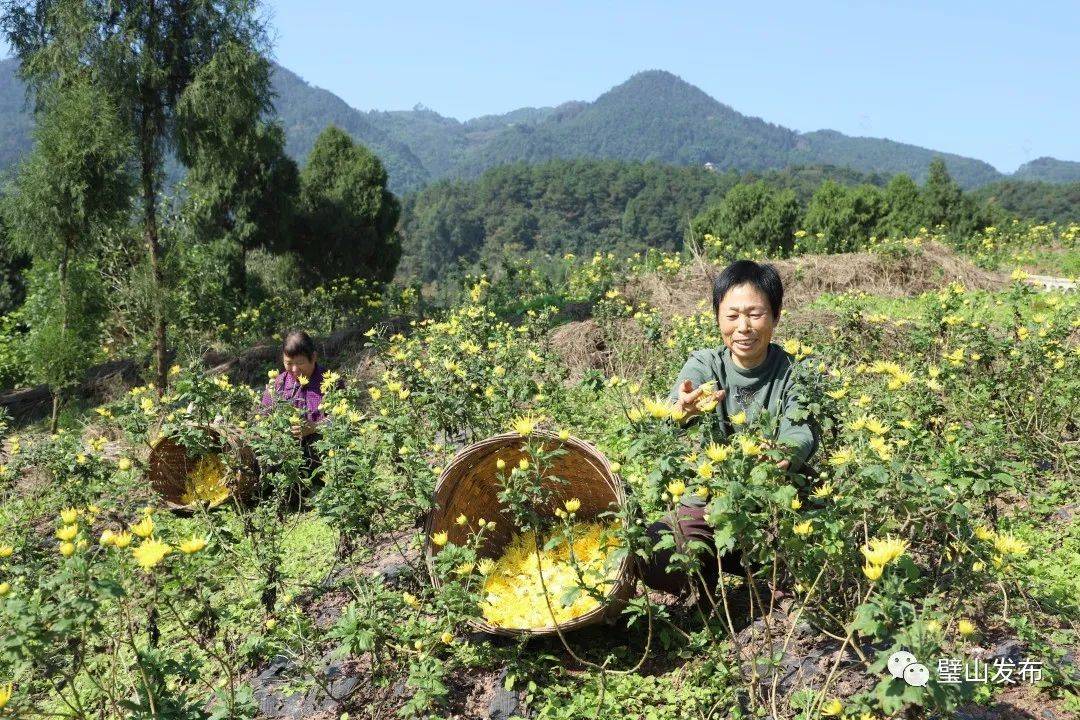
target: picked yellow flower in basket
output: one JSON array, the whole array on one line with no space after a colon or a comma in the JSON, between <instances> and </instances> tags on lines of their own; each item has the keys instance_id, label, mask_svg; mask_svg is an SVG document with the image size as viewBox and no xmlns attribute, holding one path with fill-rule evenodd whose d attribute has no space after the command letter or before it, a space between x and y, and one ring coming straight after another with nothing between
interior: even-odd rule
<instances>
[{"instance_id":1,"label":"picked yellow flower in basket","mask_svg":"<svg viewBox=\"0 0 1080 720\"><path fill-rule=\"evenodd\" d=\"M527 439L517 432L500 434L461 449L442 472L435 488L435 508L427 515L425 557L433 585L437 588L444 583L435 569L434 557L448 545L464 546L479 526L485 529L477 552L482 580L480 609L484 617L472 622L481 631L511 637L542 636L591 626L619 613L632 588L632 556L620 552L615 525L599 515L620 509L626 500L623 483L604 455L588 442L533 429ZM541 442L545 453L558 448L565 452L553 458L543 477L552 498L551 506L533 509L550 523L539 539L533 531L523 532L513 526L510 514L500 501L500 476L520 466L521 459L528 459L526 441ZM463 514L468 522L457 522Z\"/></svg>"},{"instance_id":2,"label":"picked yellow flower in basket","mask_svg":"<svg viewBox=\"0 0 1080 720\"><path fill-rule=\"evenodd\" d=\"M201 504L213 509L234 495L240 500L246 500L254 489L258 474L258 468L253 453L242 441L239 435L221 427L199 426L207 446L214 449L201 453L193 452L172 437L162 436L153 442L148 462L148 475L152 488L163 497L166 507L174 511L190 511Z\"/></svg>"}]
</instances>

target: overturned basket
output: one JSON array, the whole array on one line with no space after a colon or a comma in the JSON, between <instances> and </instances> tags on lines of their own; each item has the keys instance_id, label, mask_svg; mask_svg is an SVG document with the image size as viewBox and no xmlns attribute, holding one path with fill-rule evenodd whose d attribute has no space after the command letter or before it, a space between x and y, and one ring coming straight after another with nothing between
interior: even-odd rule
<instances>
[{"instance_id":1,"label":"overturned basket","mask_svg":"<svg viewBox=\"0 0 1080 720\"><path fill-rule=\"evenodd\" d=\"M430 539L434 533L445 532L452 543L463 546L467 541L468 529L457 525L453 520L460 515L496 520L496 529L487 536L477 552L480 557L497 559L509 543L514 531L498 498L499 489L496 462L501 459L511 468L526 454L522 449L526 439L515 433L505 433L475 443L459 451L441 474L435 487L433 508L426 521L425 557L433 585L437 588L443 584L434 569L433 557L438 551ZM583 520L594 520L600 513L620 508L625 503L625 491L621 480L602 453L589 443L573 437L563 441L553 434L537 431L532 436L543 440L545 451L560 447L567 452L554 459L549 473L567 482L549 485L555 496L551 507L536 509L543 515L554 517L554 512L566 499L577 498L581 504L577 516ZM472 623L478 630L509 637L541 636L583 628L598 623L618 612L632 589L633 560L628 554L620 564L604 604L567 622L542 627L512 628L497 626L483 620L476 620Z\"/></svg>"},{"instance_id":2,"label":"overturned basket","mask_svg":"<svg viewBox=\"0 0 1080 720\"><path fill-rule=\"evenodd\" d=\"M257 462L253 453L236 433L225 428L200 425L193 429L202 436L199 444L209 449L202 452L194 452L173 437L161 436L152 445L148 461L148 475L151 487L163 498L167 507L175 511L192 511L204 502L210 507L214 507L232 496L242 502L250 499L257 484L258 474ZM200 460L216 454L227 459L221 465L221 481L227 491L216 501L190 500L189 476L199 465Z\"/></svg>"}]
</instances>

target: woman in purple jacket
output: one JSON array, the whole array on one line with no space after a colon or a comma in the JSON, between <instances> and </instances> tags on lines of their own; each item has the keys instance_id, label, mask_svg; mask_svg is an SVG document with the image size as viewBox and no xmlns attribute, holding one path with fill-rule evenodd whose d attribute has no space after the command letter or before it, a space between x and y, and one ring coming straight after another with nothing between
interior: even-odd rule
<instances>
[{"instance_id":1,"label":"woman in purple jacket","mask_svg":"<svg viewBox=\"0 0 1080 720\"><path fill-rule=\"evenodd\" d=\"M272 383L262 395L261 406L269 410L278 402L286 402L301 410L301 422L293 427L293 434L306 445L314 440L318 432L318 425L327 419L321 408L323 393L323 369L318 363L313 340L306 332L297 330L289 333L284 340L282 358L285 372L279 373Z\"/></svg>"}]
</instances>

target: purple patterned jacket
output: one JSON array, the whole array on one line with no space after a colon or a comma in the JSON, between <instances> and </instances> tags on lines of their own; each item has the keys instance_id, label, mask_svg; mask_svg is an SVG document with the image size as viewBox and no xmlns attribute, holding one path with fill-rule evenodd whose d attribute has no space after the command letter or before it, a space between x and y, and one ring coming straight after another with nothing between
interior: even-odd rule
<instances>
[{"instance_id":1,"label":"purple patterned jacket","mask_svg":"<svg viewBox=\"0 0 1080 720\"><path fill-rule=\"evenodd\" d=\"M323 395L323 368L316 362L315 370L305 386L301 386L297 378L288 372L281 372L273 381L272 388L268 387L261 398L261 407L268 409L272 408L275 402L288 402L295 407L303 411L302 418L316 424L326 420L326 416L320 407Z\"/></svg>"}]
</instances>

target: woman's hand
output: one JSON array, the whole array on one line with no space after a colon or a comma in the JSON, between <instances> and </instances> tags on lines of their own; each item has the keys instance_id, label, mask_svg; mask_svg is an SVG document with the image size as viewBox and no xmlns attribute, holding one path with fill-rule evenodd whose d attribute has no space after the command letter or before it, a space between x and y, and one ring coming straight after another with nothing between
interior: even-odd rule
<instances>
[{"instance_id":1,"label":"woman's hand","mask_svg":"<svg viewBox=\"0 0 1080 720\"><path fill-rule=\"evenodd\" d=\"M702 411L698 406L702 401L719 404L726 398L726 389L721 389L712 392L708 392L711 382L694 389L692 382L686 378L679 388L679 396L674 406L685 414L685 420L702 413Z\"/></svg>"}]
</instances>

